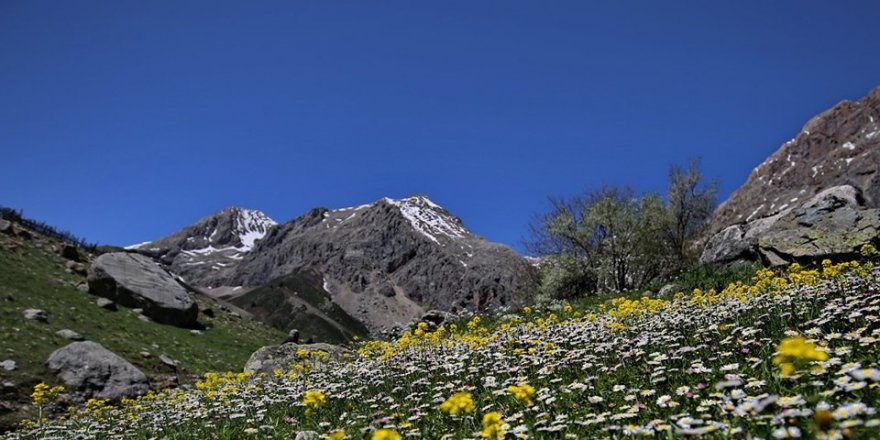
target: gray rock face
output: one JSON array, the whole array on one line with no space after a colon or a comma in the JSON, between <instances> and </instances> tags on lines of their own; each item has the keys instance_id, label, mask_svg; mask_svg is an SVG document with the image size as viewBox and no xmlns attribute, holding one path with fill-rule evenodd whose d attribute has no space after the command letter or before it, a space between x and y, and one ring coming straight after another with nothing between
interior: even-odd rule
<instances>
[{"instance_id":1,"label":"gray rock face","mask_svg":"<svg viewBox=\"0 0 880 440\"><path fill-rule=\"evenodd\" d=\"M166 271L151 259L142 255L120 252L103 254L94 261L88 271L88 283L91 292L128 307L143 309L145 315L157 322L184 327L191 327L197 324L198 308L188 291Z\"/></svg>"},{"instance_id":2,"label":"gray rock face","mask_svg":"<svg viewBox=\"0 0 880 440\"><path fill-rule=\"evenodd\" d=\"M533 268L526 260L505 246L491 243L467 230L459 219L422 195L399 200L383 199L368 205L336 210L316 209L286 224L273 228L251 253L245 256L226 285L259 286L286 274L309 271L319 272L323 277L323 287L347 313L365 324L376 335L384 328L407 324L430 308L448 311L493 309L521 304L534 285Z\"/></svg>"},{"instance_id":3,"label":"gray rock face","mask_svg":"<svg viewBox=\"0 0 880 440\"><path fill-rule=\"evenodd\" d=\"M24 318L28 320L33 320L43 322L48 322L48 313L42 310L38 309L25 309L23 313Z\"/></svg>"},{"instance_id":4,"label":"gray rock face","mask_svg":"<svg viewBox=\"0 0 880 440\"><path fill-rule=\"evenodd\" d=\"M861 193L857 188L847 185L843 185L826 189L799 206L766 218L756 220L745 224L728 227L712 237L705 248L702 258L704 262L730 265L738 263L761 260L766 264L775 266L797 261L808 262L828 257L847 257L855 255L862 245L880 239L880 209L865 208Z\"/></svg>"},{"instance_id":5,"label":"gray rock face","mask_svg":"<svg viewBox=\"0 0 880 440\"><path fill-rule=\"evenodd\" d=\"M78 333L72 330L68 329L63 329L56 332L56 336L57 335L66 339L77 341L82 341L84 338Z\"/></svg>"},{"instance_id":6,"label":"gray rock face","mask_svg":"<svg viewBox=\"0 0 880 440\"><path fill-rule=\"evenodd\" d=\"M132 397L144 394L149 390L149 383L146 376L130 363L96 343L89 341L72 343L53 352L47 362L50 369L63 380L68 389L75 391L83 400L92 397L116 401L124 397Z\"/></svg>"},{"instance_id":7,"label":"gray rock face","mask_svg":"<svg viewBox=\"0 0 880 440\"><path fill-rule=\"evenodd\" d=\"M848 257L856 254L859 248L864 244L880 238L880 209L864 209L859 202L861 198L856 189L850 186L840 186L823 191L802 206L777 221L771 229L759 238L759 252L771 263L780 263L777 259L787 262L815 260L826 257Z\"/></svg>"},{"instance_id":8,"label":"gray rock face","mask_svg":"<svg viewBox=\"0 0 880 440\"><path fill-rule=\"evenodd\" d=\"M843 101L809 121L797 135L752 171L745 184L734 192L728 200L718 207L710 222L710 233L714 234L734 224L746 223L783 212L788 208L804 202L825 189L845 185L852 186L862 194L864 206L869 209L880 208L880 127L880 87L876 87L865 97L857 101Z\"/></svg>"},{"instance_id":9,"label":"gray rock face","mask_svg":"<svg viewBox=\"0 0 880 440\"><path fill-rule=\"evenodd\" d=\"M288 371L291 369L291 365L302 362L304 359L298 355L299 350L304 349L313 353L322 352L327 354L331 360L340 360L347 354L353 354L348 349L334 345L321 343L311 344L304 344L287 343L280 345L263 347L252 354L244 367L244 372L253 372L257 373L262 372L270 374L277 369ZM310 361L319 365L323 364L319 355L309 357Z\"/></svg>"},{"instance_id":10,"label":"gray rock face","mask_svg":"<svg viewBox=\"0 0 880 440\"><path fill-rule=\"evenodd\" d=\"M253 249L255 242L263 237L277 223L260 211L231 207L201 219L196 223L162 239L132 246L127 248L156 258L169 267L171 271L183 277L187 283L202 287L211 287L220 286L219 281L230 275L231 271L245 255Z\"/></svg>"}]
</instances>

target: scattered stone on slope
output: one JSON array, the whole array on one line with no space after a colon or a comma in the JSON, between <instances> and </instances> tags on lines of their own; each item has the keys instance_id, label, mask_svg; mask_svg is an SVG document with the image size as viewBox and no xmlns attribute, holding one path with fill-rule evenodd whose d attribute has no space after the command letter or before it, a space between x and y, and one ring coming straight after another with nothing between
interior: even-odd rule
<instances>
[{"instance_id":1,"label":"scattered stone on slope","mask_svg":"<svg viewBox=\"0 0 880 440\"><path fill-rule=\"evenodd\" d=\"M455 318L454 314L440 310L433 309L426 312L416 323L421 322L425 322L428 326L430 331L433 331L442 326L451 322Z\"/></svg>"},{"instance_id":2,"label":"scattered stone on slope","mask_svg":"<svg viewBox=\"0 0 880 440\"><path fill-rule=\"evenodd\" d=\"M285 343L280 345L268 346L263 347L253 353L243 368L245 372L263 372L271 374L276 369L287 371L291 369L291 365L302 361L302 357L297 353L302 349L312 352L322 352L328 354L331 360L340 360L346 355L351 354L351 351L343 347L324 343L306 344ZM323 364L319 356L310 357L311 361L319 365Z\"/></svg>"},{"instance_id":3,"label":"scattered stone on slope","mask_svg":"<svg viewBox=\"0 0 880 440\"><path fill-rule=\"evenodd\" d=\"M149 383L146 376L130 363L95 342L89 341L72 343L56 350L51 354L47 362L49 367L66 385L67 389L73 391L79 399L84 400L92 397L102 399L117 401L125 397L132 397L145 394L149 389Z\"/></svg>"},{"instance_id":4,"label":"scattered stone on slope","mask_svg":"<svg viewBox=\"0 0 880 440\"><path fill-rule=\"evenodd\" d=\"M164 364L168 366L173 368L177 368L179 364L179 361L175 360L164 354L163 354L159 356L160 361Z\"/></svg>"},{"instance_id":5,"label":"scattered stone on slope","mask_svg":"<svg viewBox=\"0 0 880 440\"><path fill-rule=\"evenodd\" d=\"M658 296L662 298L667 298L672 296L676 293L681 290L680 287L674 284L666 284L658 291Z\"/></svg>"},{"instance_id":6,"label":"scattered stone on slope","mask_svg":"<svg viewBox=\"0 0 880 440\"><path fill-rule=\"evenodd\" d=\"M0 362L0 368L2 368L6 371L13 371L17 369L17 364L14 360L6 360Z\"/></svg>"},{"instance_id":7,"label":"scattered stone on slope","mask_svg":"<svg viewBox=\"0 0 880 440\"><path fill-rule=\"evenodd\" d=\"M113 311L117 311L118 309L116 303L109 299L105 298L98 298L96 301L96 305L101 308L106 310Z\"/></svg>"},{"instance_id":8,"label":"scattered stone on slope","mask_svg":"<svg viewBox=\"0 0 880 440\"><path fill-rule=\"evenodd\" d=\"M147 256L129 253L118 252L101 255L93 262L88 273L88 283L92 293L112 300L127 307L142 308L144 315L157 322L183 327L192 327L197 326L198 308L190 293L167 272Z\"/></svg>"},{"instance_id":9,"label":"scattered stone on slope","mask_svg":"<svg viewBox=\"0 0 880 440\"><path fill-rule=\"evenodd\" d=\"M87 275L87 269L85 264L71 260L65 261L65 270L69 273L81 275Z\"/></svg>"},{"instance_id":10,"label":"scattered stone on slope","mask_svg":"<svg viewBox=\"0 0 880 440\"><path fill-rule=\"evenodd\" d=\"M13 227L11 222L4 219L0 219L0 233L3 233L10 234L14 233Z\"/></svg>"},{"instance_id":11,"label":"scattered stone on slope","mask_svg":"<svg viewBox=\"0 0 880 440\"><path fill-rule=\"evenodd\" d=\"M37 309L25 309L23 313L24 318L28 320L33 320L43 322L48 322L48 313L43 310Z\"/></svg>"},{"instance_id":12,"label":"scattered stone on slope","mask_svg":"<svg viewBox=\"0 0 880 440\"><path fill-rule=\"evenodd\" d=\"M72 330L68 329L62 329L58 331L57 330L56 335L64 338L76 341L80 341L84 340L83 336L76 332Z\"/></svg>"},{"instance_id":13,"label":"scattered stone on slope","mask_svg":"<svg viewBox=\"0 0 880 440\"><path fill-rule=\"evenodd\" d=\"M77 248L75 245L67 244L63 244L59 252L62 257L68 260L75 262L79 262L82 261Z\"/></svg>"}]
</instances>

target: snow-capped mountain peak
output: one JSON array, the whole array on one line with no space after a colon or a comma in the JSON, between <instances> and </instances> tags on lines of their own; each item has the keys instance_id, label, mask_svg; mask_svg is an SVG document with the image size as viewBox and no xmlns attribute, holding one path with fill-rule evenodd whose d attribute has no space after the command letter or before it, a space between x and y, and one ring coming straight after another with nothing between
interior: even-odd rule
<instances>
[{"instance_id":1,"label":"snow-capped mountain peak","mask_svg":"<svg viewBox=\"0 0 880 440\"><path fill-rule=\"evenodd\" d=\"M414 229L434 242L439 243L438 237L443 236L454 239L461 238L469 233L460 220L439 205L435 203L425 196L419 195L400 199L384 198L385 202L397 207L401 213L410 223Z\"/></svg>"},{"instance_id":2,"label":"snow-capped mountain peak","mask_svg":"<svg viewBox=\"0 0 880 440\"><path fill-rule=\"evenodd\" d=\"M252 249L256 241L264 237L271 227L276 226L277 223L263 212L255 210L238 208L232 208L234 216L233 234L237 235L238 239L241 244L238 248L243 252L247 252Z\"/></svg>"}]
</instances>

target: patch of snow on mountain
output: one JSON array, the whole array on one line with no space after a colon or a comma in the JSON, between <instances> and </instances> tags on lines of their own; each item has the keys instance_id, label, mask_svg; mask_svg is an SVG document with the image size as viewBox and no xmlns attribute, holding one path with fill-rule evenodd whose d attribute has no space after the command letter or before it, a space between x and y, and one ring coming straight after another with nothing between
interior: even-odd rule
<instances>
[{"instance_id":1,"label":"patch of snow on mountain","mask_svg":"<svg viewBox=\"0 0 880 440\"><path fill-rule=\"evenodd\" d=\"M854 150L855 149L855 145L851 142L847 142L842 145L842 148L850 150Z\"/></svg>"},{"instance_id":2,"label":"patch of snow on mountain","mask_svg":"<svg viewBox=\"0 0 880 440\"><path fill-rule=\"evenodd\" d=\"M441 207L423 196L416 196L398 200L386 198L386 202L398 207L402 214L418 232L435 242L439 244L438 235L444 235L453 239L463 237L469 232L464 228Z\"/></svg>"},{"instance_id":3,"label":"patch of snow on mountain","mask_svg":"<svg viewBox=\"0 0 880 440\"><path fill-rule=\"evenodd\" d=\"M125 248L123 249L130 250L135 250L140 249L153 242L149 241L146 241L146 242L139 243L123 247Z\"/></svg>"},{"instance_id":4,"label":"patch of snow on mountain","mask_svg":"<svg viewBox=\"0 0 880 440\"><path fill-rule=\"evenodd\" d=\"M374 205L372 204L364 204L358 206L342 208L334 210L334 212L342 212L346 211L355 210L355 211L371 207Z\"/></svg>"},{"instance_id":5,"label":"patch of snow on mountain","mask_svg":"<svg viewBox=\"0 0 880 440\"><path fill-rule=\"evenodd\" d=\"M271 227L277 225L277 223L260 211L241 209L238 214L235 224L236 231L242 244L239 250L246 253L252 249L256 240L262 239Z\"/></svg>"}]
</instances>

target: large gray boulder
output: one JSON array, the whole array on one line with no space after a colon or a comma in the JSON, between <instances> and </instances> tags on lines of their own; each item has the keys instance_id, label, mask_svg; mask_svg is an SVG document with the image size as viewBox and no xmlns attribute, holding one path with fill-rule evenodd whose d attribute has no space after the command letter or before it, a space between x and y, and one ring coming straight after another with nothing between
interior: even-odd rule
<instances>
[{"instance_id":1,"label":"large gray boulder","mask_svg":"<svg viewBox=\"0 0 880 440\"><path fill-rule=\"evenodd\" d=\"M190 293L169 273L148 257L132 253L117 252L102 255L95 260L89 269L87 278L90 292L109 299L124 306L143 309L143 314L157 322L184 327L192 327L197 325L198 308Z\"/></svg>"},{"instance_id":2,"label":"large gray boulder","mask_svg":"<svg viewBox=\"0 0 880 440\"><path fill-rule=\"evenodd\" d=\"M809 262L826 258L847 258L855 255L863 244L880 240L880 209L869 209L865 207L861 191L847 184L826 189L813 196L804 203L769 217L761 218L742 224L729 226L713 236L708 241L701 258L701 262L729 266L758 261L774 266L796 262Z\"/></svg>"},{"instance_id":3,"label":"large gray boulder","mask_svg":"<svg viewBox=\"0 0 880 440\"><path fill-rule=\"evenodd\" d=\"M828 257L848 257L856 254L862 245L880 238L880 209L865 209L860 205L861 195L853 186L844 185L827 189L819 193L803 205L775 223L773 227L759 238L758 250L772 265L777 257L782 262L815 260Z\"/></svg>"},{"instance_id":4,"label":"large gray boulder","mask_svg":"<svg viewBox=\"0 0 880 440\"><path fill-rule=\"evenodd\" d=\"M82 399L95 398L116 401L125 397L132 397L145 394L149 389L149 383L147 377L133 365L93 341L75 342L54 351L47 360L48 368L64 381L68 390L73 391L77 397Z\"/></svg>"},{"instance_id":5,"label":"large gray boulder","mask_svg":"<svg viewBox=\"0 0 880 440\"><path fill-rule=\"evenodd\" d=\"M275 370L281 370L286 371L290 370L292 365L308 360L316 365L324 365L322 353L329 355L329 361L342 359L347 354L351 354L351 350L338 346L324 343L306 344L285 343L280 345L262 347L251 355L244 368L244 372L262 372L271 374ZM313 354L305 358L300 354L300 350L307 350Z\"/></svg>"}]
</instances>

